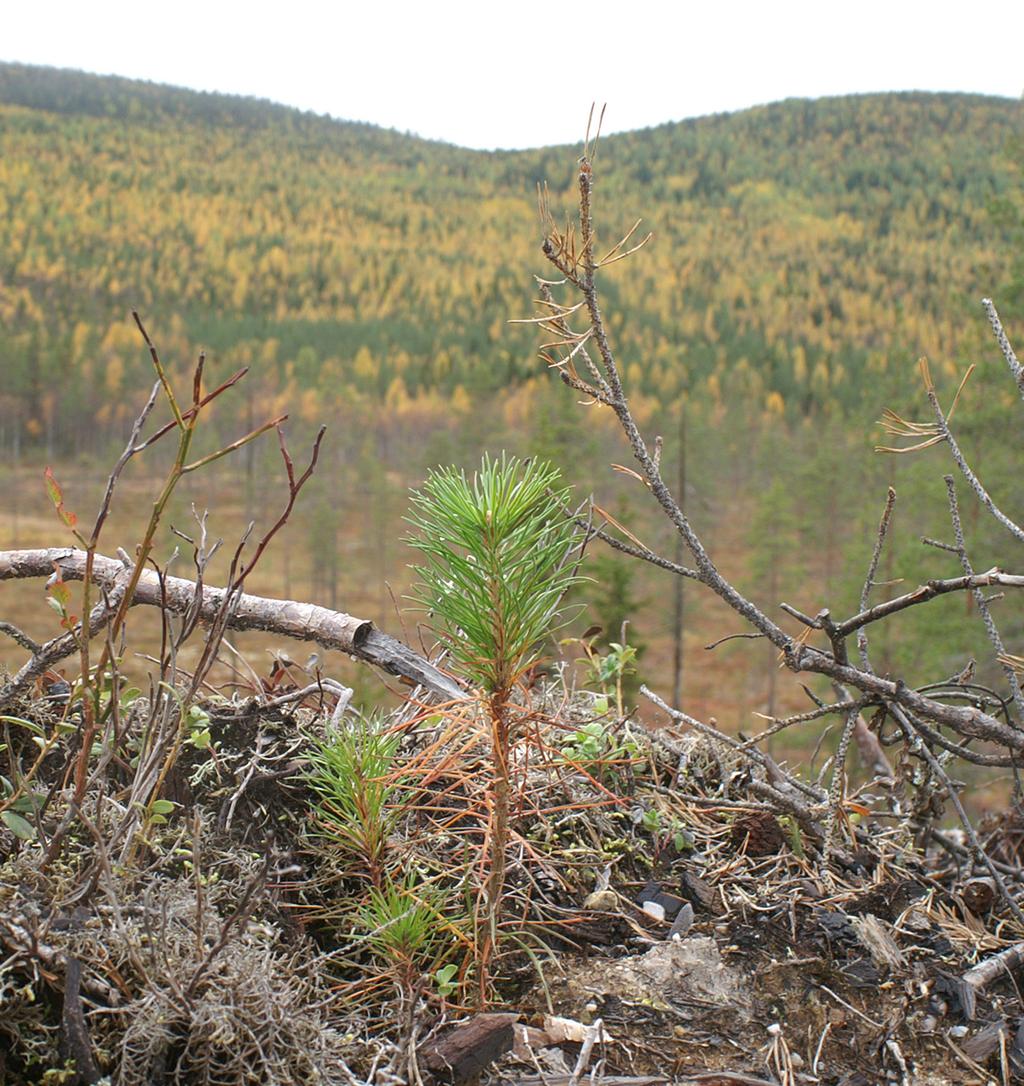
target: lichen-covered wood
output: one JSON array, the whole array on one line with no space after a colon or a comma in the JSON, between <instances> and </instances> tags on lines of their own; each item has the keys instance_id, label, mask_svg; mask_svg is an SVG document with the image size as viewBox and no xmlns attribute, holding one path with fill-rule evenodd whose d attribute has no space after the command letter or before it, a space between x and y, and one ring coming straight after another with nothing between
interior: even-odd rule
<instances>
[{"instance_id":1,"label":"lichen-covered wood","mask_svg":"<svg viewBox=\"0 0 1024 1086\"><path fill-rule=\"evenodd\" d=\"M405 678L447 701L464 698L467 692L432 663L373 626L373 622L309 603L268 598L241 592L233 606L227 626L237 630L261 630L343 651L358 659ZM51 576L57 568L65 580L80 580L85 572L86 552L73 548L52 548L0 552L0 580ZM158 575L154 570L143 571L132 603L166 608L175 613L185 613L196 606L196 583L185 578ZM93 581L108 590L115 590L127 582L131 568L124 561L96 554L93 560ZM213 619L223 605L225 588L203 586L199 606L202 619Z\"/></svg>"}]
</instances>

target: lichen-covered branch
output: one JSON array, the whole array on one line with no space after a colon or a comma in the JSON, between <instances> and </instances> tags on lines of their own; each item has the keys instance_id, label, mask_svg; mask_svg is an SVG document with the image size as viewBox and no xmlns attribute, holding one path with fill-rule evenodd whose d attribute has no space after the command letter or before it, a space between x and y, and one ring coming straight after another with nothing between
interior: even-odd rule
<instances>
[{"instance_id":1,"label":"lichen-covered branch","mask_svg":"<svg viewBox=\"0 0 1024 1086\"><path fill-rule=\"evenodd\" d=\"M994 304L990 298L983 298L982 303L996 339L1021 394L1024 399L1024 368L1018 360L1005 332Z\"/></svg>"},{"instance_id":2,"label":"lichen-covered branch","mask_svg":"<svg viewBox=\"0 0 1024 1086\"><path fill-rule=\"evenodd\" d=\"M260 630L299 640L313 641L328 649L336 649L406 679L447 700L463 699L467 693L454 681L427 660L383 632L375 629L370 621L308 603L267 598L244 593L239 595L227 623L234 630ZM86 552L72 547L0 552L0 580L49 577L57 567L65 580L81 580L86 570ZM196 585L192 580L167 576L161 578L152 570L142 571L131 604L162 607L179 614L188 613L195 605ZM97 555L93 559L93 581L107 590L123 589L130 579L132 568L118 559ZM213 621L222 606L225 589L203 586L199 616L202 621ZM0 694L0 704L11 696L10 683ZM65 635L69 643L65 656L77 651L73 639ZM98 626L92 622L89 627L95 632Z\"/></svg>"}]
</instances>

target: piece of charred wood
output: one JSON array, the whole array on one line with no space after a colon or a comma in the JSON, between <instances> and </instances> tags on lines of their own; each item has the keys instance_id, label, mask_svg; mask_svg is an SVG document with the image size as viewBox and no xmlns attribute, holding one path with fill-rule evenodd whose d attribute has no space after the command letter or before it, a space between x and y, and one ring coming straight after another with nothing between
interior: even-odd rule
<instances>
[{"instance_id":1,"label":"piece of charred wood","mask_svg":"<svg viewBox=\"0 0 1024 1086\"><path fill-rule=\"evenodd\" d=\"M75 1074L74 1082L83 1086L92 1086L102 1077L92 1054L92 1047L85 1018L81 992L81 963L76 957L69 955L65 963L65 985L61 1029L61 1040L62 1056L74 1062Z\"/></svg>"},{"instance_id":2,"label":"piece of charred wood","mask_svg":"<svg viewBox=\"0 0 1024 1086\"><path fill-rule=\"evenodd\" d=\"M1021 1076L1024 1071L1024 1018L1018 1019L1017 1024L1011 1024L1003 1016L982 1028L963 1041L960 1047L965 1056L977 1063L983 1065L998 1052L1005 1049L1011 1068L1016 1076Z\"/></svg>"},{"instance_id":3,"label":"piece of charred wood","mask_svg":"<svg viewBox=\"0 0 1024 1086\"><path fill-rule=\"evenodd\" d=\"M717 915L723 911L719 894L713 886L706 880L690 871L684 871L680 879L679 887L682 897L689 900L697 910Z\"/></svg>"},{"instance_id":4,"label":"piece of charred wood","mask_svg":"<svg viewBox=\"0 0 1024 1086\"><path fill-rule=\"evenodd\" d=\"M785 837L781 827L772 813L759 811L744 814L736 818L731 831L731 842L734 848L743 849L748 855L758 857L776 855L781 851L785 843Z\"/></svg>"},{"instance_id":5,"label":"piece of charred wood","mask_svg":"<svg viewBox=\"0 0 1024 1086\"><path fill-rule=\"evenodd\" d=\"M641 908L649 902L659 905L664 912L665 919L671 921L677 914L684 904L683 898L665 891L660 883L655 881L648 881L634 899L636 904Z\"/></svg>"},{"instance_id":6,"label":"piece of charred wood","mask_svg":"<svg viewBox=\"0 0 1024 1086\"><path fill-rule=\"evenodd\" d=\"M969 1058L979 1064L984 1064L1006 1041L1009 1031L1009 1027L1005 1018L1001 1018L985 1026L963 1041L960 1046L962 1052Z\"/></svg>"},{"instance_id":7,"label":"piece of charred wood","mask_svg":"<svg viewBox=\"0 0 1024 1086\"><path fill-rule=\"evenodd\" d=\"M983 916L990 911L996 899L996 889L994 881L986 876L968 880L962 888L961 895L964 905L972 912L979 917Z\"/></svg>"},{"instance_id":8,"label":"piece of charred wood","mask_svg":"<svg viewBox=\"0 0 1024 1086\"><path fill-rule=\"evenodd\" d=\"M568 945L589 944L599 946L613 946L622 943L629 929L621 915L597 914L581 918L566 929L566 941ZM558 939L557 931L553 933L553 938Z\"/></svg>"},{"instance_id":9,"label":"piece of charred wood","mask_svg":"<svg viewBox=\"0 0 1024 1086\"><path fill-rule=\"evenodd\" d=\"M450 1031L438 1040L427 1044L420 1054L420 1066L431 1073L437 1081L458 1084L472 1081L497 1059L512 1049L514 1038L513 1027L519 1016L513 1013L480 1013Z\"/></svg>"}]
</instances>

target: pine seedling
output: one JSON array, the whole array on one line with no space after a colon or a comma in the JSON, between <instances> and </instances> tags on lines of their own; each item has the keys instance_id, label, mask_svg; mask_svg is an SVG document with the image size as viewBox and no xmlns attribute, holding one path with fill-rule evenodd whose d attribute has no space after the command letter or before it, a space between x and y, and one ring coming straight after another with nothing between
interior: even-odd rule
<instances>
[{"instance_id":1,"label":"pine seedling","mask_svg":"<svg viewBox=\"0 0 1024 1086\"><path fill-rule=\"evenodd\" d=\"M397 819L397 809L393 801L400 784L395 775L395 761L401 739L399 732L384 730L381 722L370 719L332 732L322 741L316 743L310 756L309 785L318 796L317 819L323 836L336 843L347 858L364 867L373 885L378 888L384 880L388 840Z\"/></svg>"},{"instance_id":2,"label":"pine seedling","mask_svg":"<svg viewBox=\"0 0 1024 1086\"><path fill-rule=\"evenodd\" d=\"M486 456L470 481L463 472L450 467L431 473L421 490L412 495L413 514L408 518L416 533L409 541L423 556L423 564L415 568L420 580L415 591L457 668L477 688L491 728L492 776L490 791L490 867L483 900L484 918L479 962L482 992L486 995L487 964L497 943L510 825L510 755L513 720L512 696L516 683L541 651L544 641L558 624L567 589L579 580L571 557L577 533L563 512L570 491L560 486L560 474L547 463L523 462L503 454L499 461Z\"/></svg>"},{"instance_id":3,"label":"pine seedling","mask_svg":"<svg viewBox=\"0 0 1024 1086\"><path fill-rule=\"evenodd\" d=\"M360 925L366 929L368 943L374 954L393 971L402 989L411 992L418 978L443 963L438 960L444 926L443 911L444 897L437 889L425 884L419 884L411 874L401 881L388 880L381 886L372 888L368 899L359 914Z\"/></svg>"}]
</instances>

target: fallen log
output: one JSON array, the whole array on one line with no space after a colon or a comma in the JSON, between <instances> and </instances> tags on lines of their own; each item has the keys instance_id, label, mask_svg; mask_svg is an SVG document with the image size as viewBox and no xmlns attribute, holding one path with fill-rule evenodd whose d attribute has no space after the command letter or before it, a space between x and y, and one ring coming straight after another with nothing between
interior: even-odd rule
<instances>
[{"instance_id":1,"label":"fallen log","mask_svg":"<svg viewBox=\"0 0 1024 1086\"><path fill-rule=\"evenodd\" d=\"M467 691L428 660L374 626L373 622L312 604L295 601L269 598L242 593L238 596L227 625L234 630L260 630L299 640L312 641L328 649L337 649L393 675L400 676L446 700L466 699ZM58 568L64 580L83 580L86 566L86 552L72 547L0 552L0 580L48 577ZM189 613L196 604L196 583L188 579L159 575L152 569L143 572L131 604L164 607L177 614ZM124 561L96 554L93 559L93 582L111 592L126 585L132 569ZM201 620L212 621L222 607L227 589L204 586L199 607Z\"/></svg>"}]
</instances>

